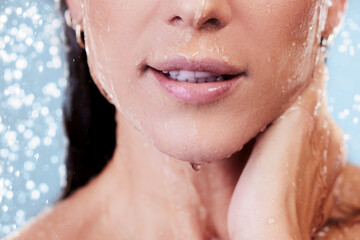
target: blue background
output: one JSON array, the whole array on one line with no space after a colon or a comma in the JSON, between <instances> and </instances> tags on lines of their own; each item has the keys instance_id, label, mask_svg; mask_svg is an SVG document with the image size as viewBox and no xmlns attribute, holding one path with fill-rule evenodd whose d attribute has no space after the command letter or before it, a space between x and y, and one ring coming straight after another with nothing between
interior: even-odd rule
<instances>
[{"instance_id":1,"label":"blue background","mask_svg":"<svg viewBox=\"0 0 360 240\"><path fill-rule=\"evenodd\" d=\"M329 105L329 110L333 116L345 132L349 149L349 160L360 165L360 0L350 0L346 18L341 31L337 36L329 54L328 64L330 73L330 80L328 85Z\"/></svg>"},{"instance_id":2,"label":"blue background","mask_svg":"<svg viewBox=\"0 0 360 240\"><path fill-rule=\"evenodd\" d=\"M62 24L57 8L58 0L39 0L35 1L17 0L1 0L0 11L0 237L4 236L16 229L47 206L51 206L58 198L65 183L64 149L66 142L62 127L62 114L61 107L64 89L66 85L66 63L64 59ZM344 130L349 148L349 160L360 165L360 0L350 0L350 6L342 30L337 36L329 54L328 65L330 69L330 80L328 85L329 95L329 110L336 120Z\"/></svg>"}]
</instances>

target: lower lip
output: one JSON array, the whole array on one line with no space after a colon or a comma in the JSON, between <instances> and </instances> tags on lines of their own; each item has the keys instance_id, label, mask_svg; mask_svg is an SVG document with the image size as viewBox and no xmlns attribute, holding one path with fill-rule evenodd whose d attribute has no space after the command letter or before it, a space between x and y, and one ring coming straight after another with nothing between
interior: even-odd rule
<instances>
[{"instance_id":1,"label":"lower lip","mask_svg":"<svg viewBox=\"0 0 360 240\"><path fill-rule=\"evenodd\" d=\"M219 82L199 83L182 82L174 80L168 78L163 74L153 69L150 69L163 88L174 97L185 102L190 103L196 103L201 104L210 103L218 100L228 95L234 87L240 78L241 78L245 75L242 74L237 77L233 79Z\"/></svg>"}]
</instances>

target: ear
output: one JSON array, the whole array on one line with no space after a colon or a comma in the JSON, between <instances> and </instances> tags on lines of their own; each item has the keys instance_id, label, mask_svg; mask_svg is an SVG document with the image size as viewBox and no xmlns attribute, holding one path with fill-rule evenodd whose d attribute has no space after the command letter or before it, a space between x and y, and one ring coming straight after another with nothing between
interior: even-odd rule
<instances>
[{"instance_id":1,"label":"ear","mask_svg":"<svg viewBox=\"0 0 360 240\"><path fill-rule=\"evenodd\" d=\"M347 4L347 0L332 0L332 6L330 6L328 10L328 14L326 23L325 28L322 34L322 38L327 39L332 35L338 26L341 22L344 16L344 14Z\"/></svg>"},{"instance_id":2,"label":"ear","mask_svg":"<svg viewBox=\"0 0 360 240\"><path fill-rule=\"evenodd\" d=\"M81 25L82 26L83 21L82 4L82 0L65 0L66 3L70 12L71 17L74 22Z\"/></svg>"}]
</instances>

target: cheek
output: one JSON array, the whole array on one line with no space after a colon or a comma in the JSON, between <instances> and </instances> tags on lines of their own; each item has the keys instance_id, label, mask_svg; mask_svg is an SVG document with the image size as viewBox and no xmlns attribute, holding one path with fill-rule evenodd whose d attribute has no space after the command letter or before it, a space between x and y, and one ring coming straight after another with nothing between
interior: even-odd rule
<instances>
[{"instance_id":1,"label":"cheek","mask_svg":"<svg viewBox=\"0 0 360 240\"><path fill-rule=\"evenodd\" d=\"M313 71L312 68L315 61L317 40L316 35L318 24L317 20L319 16L320 1L308 0L292 0L288 1L268 1L267 8L255 8L261 5L256 0L253 3L254 12L261 13L262 18L255 15L249 16L249 25L253 25L249 31L253 40L253 46L262 46L255 48L253 54L262 57L254 58L252 65L256 67L255 74L255 78L260 80L261 87L268 88L274 93L273 97L282 96L286 102L292 95L296 95L304 86L311 77ZM262 68L262 71L257 70Z\"/></svg>"},{"instance_id":2,"label":"cheek","mask_svg":"<svg viewBox=\"0 0 360 240\"><path fill-rule=\"evenodd\" d=\"M90 70L94 80L100 88L103 88L108 94L111 100L122 113L131 112L123 106L129 106L128 102L137 102L136 93L136 81L132 81L138 78L138 72L135 67L140 64L139 60L144 56L137 56L135 49L136 40L141 32L133 27L138 25L135 12L129 11L133 14L128 14L127 8L135 7L134 1L131 2L134 6L130 4L124 4L130 1L85 0L84 5L84 24L86 48Z\"/></svg>"}]
</instances>

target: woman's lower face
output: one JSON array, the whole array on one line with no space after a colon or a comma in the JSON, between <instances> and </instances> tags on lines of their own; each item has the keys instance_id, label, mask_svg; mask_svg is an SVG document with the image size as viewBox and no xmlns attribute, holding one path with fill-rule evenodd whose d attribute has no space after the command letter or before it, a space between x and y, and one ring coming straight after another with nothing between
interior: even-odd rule
<instances>
[{"instance_id":1,"label":"woman's lower face","mask_svg":"<svg viewBox=\"0 0 360 240\"><path fill-rule=\"evenodd\" d=\"M156 146L161 151L175 158L191 162L208 162L226 158L238 151L250 140L275 119L294 101L310 80L313 72L325 10L323 0L292 0L288 1L272 0L165 0L83 0L84 28L90 70L98 86L104 89L123 116Z\"/></svg>"}]
</instances>

